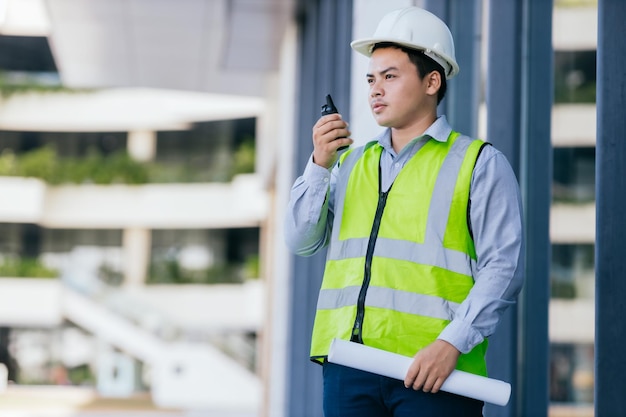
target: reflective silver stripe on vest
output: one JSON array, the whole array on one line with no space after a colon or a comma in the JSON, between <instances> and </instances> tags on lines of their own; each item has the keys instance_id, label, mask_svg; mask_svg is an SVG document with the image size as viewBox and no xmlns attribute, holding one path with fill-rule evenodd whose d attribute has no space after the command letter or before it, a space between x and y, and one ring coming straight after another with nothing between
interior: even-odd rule
<instances>
[{"instance_id":1,"label":"reflective silver stripe on vest","mask_svg":"<svg viewBox=\"0 0 626 417\"><path fill-rule=\"evenodd\" d=\"M319 294L317 306L318 310L343 308L343 307L356 305L361 286L350 286L339 289L321 289Z\"/></svg>"},{"instance_id":2,"label":"reflective silver stripe on vest","mask_svg":"<svg viewBox=\"0 0 626 417\"><path fill-rule=\"evenodd\" d=\"M474 262L466 253L442 247L441 242L446 230L450 210L451 200L466 152L472 141L468 136L459 136L451 148L442 165L434 187L426 228L425 240L423 244L392 239L378 238L375 249L374 255L394 259L407 260L421 264L435 266L471 277ZM364 151L364 146L351 151L342 162L336 190L342 190L336 193L335 216L331 242L327 255L327 260L339 260L364 256L369 241L369 237L357 239L339 240L339 233L345 201L345 193L352 170Z\"/></svg>"},{"instance_id":3,"label":"reflective silver stripe on vest","mask_svg":"<svg viewBox=\"0 0 626 417\"><path fill-rule=\"evenodd\" d=\"M387 288L370 286L366 298L366 305L369 307L375 307L387 309L405 313L424 316L446 320L452 320L455 312L459 304L434 296L419 294ZM355 305L357 301L360 288L359 286L353 286L340 289L322 289L319 294L317 310L334 309Z\"/></svg>"},{"instance_id":4,"label":"reflective silver stripe on vest","mask_svg":"<svg viewBox=\"0 0 626 417\"><path fill-rule=\"evenodd\" d=\"M378 238L374 252L374 256L409 261L424 265L429 265L441 267L454 272L468 276L472 276L471 260L469 256L461 252L431 245L385 238ZM337 260L360 257L364 254L368 244L368 238L334 241L328 253L328 260Z\"/></svg>"},{"instance_id":5,"label":"reflective silver stripe on vest","mask_svg":"<svg viewBox=\"0 0 626 417\"><path fill-rule=\"evenodd\" d=\"M447 226L450 209L455 188L465 155L472 140L466 136L459 135L442 164L433 191L426 228L425 244L431 243L436 245L438 242L443 240Z\"/></svg>"}]
</instances>

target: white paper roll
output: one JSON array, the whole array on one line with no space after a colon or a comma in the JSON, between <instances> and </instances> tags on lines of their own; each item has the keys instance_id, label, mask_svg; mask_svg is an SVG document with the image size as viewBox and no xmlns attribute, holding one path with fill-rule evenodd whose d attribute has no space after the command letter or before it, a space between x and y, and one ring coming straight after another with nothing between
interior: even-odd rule
<instances>
[{"instance_id":1,"label":"white paper roll","mask_svg":"<svg viewBox=\"0 0 626 417\"><path fill-rule=\"evenodd\" d=\"M338 339L334 339L331 344L328 358L329 362L346 366L388 377L400 380L404 380L409 367L412 362L412 358L363 345ZM442 385L441 390L498 405L504 406L508 403L511 392L511 385L503 381L485 377L458 370L454 370Z\"/></svg>"}]
</instances>

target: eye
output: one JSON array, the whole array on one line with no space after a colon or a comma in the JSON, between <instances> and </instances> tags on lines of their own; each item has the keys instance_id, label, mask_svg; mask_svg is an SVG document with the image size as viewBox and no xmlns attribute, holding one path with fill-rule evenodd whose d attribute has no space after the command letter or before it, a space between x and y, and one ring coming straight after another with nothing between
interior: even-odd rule
<instances>
[{"instance_id":1,"label":"eye","mask_svg":"<svg viewBox=\"0 0 626 417\"><path fill-rule=\"evenodd\" d=\"M387 79L391 79L397 77L393 74L386 74L385 77Z\"/></svg>"},{"instance_id":2,"label":"eye","mask_svg":"<svg viewBox=\"0 0 626 417\"><path fill-rule=\"evenodd\" d=\"M368 84L373 84L374 81L373 78L368 78L367 81Z\"/></svg>"}]
</instances>

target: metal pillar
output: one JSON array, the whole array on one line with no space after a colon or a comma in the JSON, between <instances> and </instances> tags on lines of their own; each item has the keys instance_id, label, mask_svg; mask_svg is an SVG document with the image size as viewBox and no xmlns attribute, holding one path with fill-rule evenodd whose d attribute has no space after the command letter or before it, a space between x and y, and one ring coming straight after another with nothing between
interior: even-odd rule
<instances>
[{"instance_id":1,"label":"metal pillar","mask_svg":"<svg viewBox=\"0 0 626 417\"><path fill-rule=\"evenodd\" d=\"M520 299L520 367L519 371L520 393L517 415L539 417L548 415L549 397L549 334L548 329L550 290L550 267L551 247L549 229L552 178L551 113L553 102L553 63L552 28L553 2L544 0L525 0L523 8L522 47L522 149L520 178L524 202L526 246L526 275L524 287Z\"/></svg>"},{"instance_id":2,"label":"metal pillar","mask_svg":"<svg viewBox=\"0 0 626 417\"><path fill-rule=\"evenodd\" d=\"M623 323L623 318L626 314L626 304L623 299L626 292L626 259L623 247L626 225L623 214L626 203L626 142L623 138L626 131L626 120L623 113L626 108L626 79L624 69L626 65L626 50L623 21L626 16L626 2L619 0L598 0L597 88L596 93L597 117L596 173L596 244L595 248L596 280L595 321L596 325L595 342L595 416L626 416L626 385L624 378L626 363L623 359L623 352L626 341L626 327Z\"/></svg>"},{"instance_id":3,"label":"metal pillar","mask_svg":"<svg viewBox=\"0 0 626 417\"><path fill-rule=\"evenodd\" d=\"M482 0L426 0L423 7L436 15L448 24L455 42L455 55L461 70L457 76L449 82L446 97L439 106L441 113L445 114L453 127L457 130L472 137L476 137L478 133L478 114L480 99L480 52L482 27L481 23L482 13Z\"/></svg>"},{"instance_id":4,"label":"metal pillar","mask_svg":"<svg viewBox=\"0 0 626 417\"><path fill-rule=\"evenodd\" d=\"M492 143L506 156L519 178L520 133L520 112L521 104L519 100L521 87L520 65L521 59L521 5L514 0L491 1L489 7L489 34L486 100L488 115L487 140ZM512 307L505 312L497 331L491 338L487 356L489 376L509 382L513 385L513 392L508 407L498 407L487 404L484 410L487 417L514 417L519 399L517 384L518 377L517 368L517 326L518 314L517 309Z\"/></svg>"},{"instance_id":5,"label":"metal pillar","mask_svg":"<svg viewBox=\"0 0 626 417\"><path fill-rule=\"evenodd\" d=\"M301 174L312 152L311 128L319 117L326 94L330 93L342 114L349 115L351 49L349 45L352 35L352 1L316 0L300 0L298 14L300 32L299 47L299 86L297 119L297 143L295 147L295 168L294 177ZM288 338L291 349L287 364L287 393L286 416L302 417L322 417L322 395L321 366L309 361L310 340L318 293L324 268L325 254L319 254L310 258L293 257L291 276L291 297L289 309L290 321Z\"/></svg>"},{"instance_id":6,"label":"metal pillar","mask_svg":"<svg viewBox=\"0 0 626 417\"><path fill-rule=\"evenodd\" d=\"M486 405L485 416L548 416L548 361L549 353L548 324L550 243L549 234L550 191L552 176L552 154L550 138L550 121L552 101L552 59L551 34L553 5L551 1L535 0L496 0L489 3L489 34L487 91L488 123L487 139L506 155L519 178L525 206L526 270L525 284L517 308L507 311L497 332L491 339L488 356L490 376L512 382L514 389L511 401L507 407Z\"/></svg>"}]
</instances>

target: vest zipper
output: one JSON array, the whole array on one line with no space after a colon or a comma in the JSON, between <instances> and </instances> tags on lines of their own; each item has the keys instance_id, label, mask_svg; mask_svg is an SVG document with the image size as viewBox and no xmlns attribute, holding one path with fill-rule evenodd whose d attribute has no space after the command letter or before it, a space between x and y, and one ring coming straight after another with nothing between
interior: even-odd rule
<instances>
[{"instance_id":1,"label":"vest zipper","mask_svg":"<svg viewBox=\"0 0 626 417\"><path fill-rule=\"evenodd\" d=\"M365 260L364 275L363 282L359 294L357 302L357 311L354 325L352 331L351 341L363 344L362 335L362 329L364 317L365 300L371 277L371 265L375 246L381 222L382 216L386 203L389 190L385 192L379 191L379 196L374 220L368 243Z\"/></svg>"}]
</instances>

